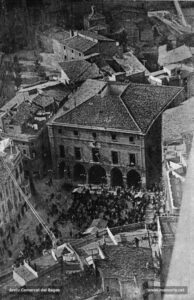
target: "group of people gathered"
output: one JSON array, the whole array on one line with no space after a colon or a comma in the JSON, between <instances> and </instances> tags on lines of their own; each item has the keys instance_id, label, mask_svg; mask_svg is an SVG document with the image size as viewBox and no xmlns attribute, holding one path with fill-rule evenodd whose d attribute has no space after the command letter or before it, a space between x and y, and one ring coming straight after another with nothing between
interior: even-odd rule
<instances>
[{"instance_id":1,"label":"group of people gathered","mask_svg":"<svg viewBox=\"0 0 194 300\"><path fill-rule=\"evenodd\" d=\"M93 191L91 187L83 189L82 188L82 192L74 192L74 200L72 205L68 212L72 222L77 224L78 228L84 229L90 225L93 219L101 218L108 221L108 228L146 221L146 214L149 213L150 207L153 213L154 217L161 214L165 212L165 199L164 194L160 187L154 186L148 190L137 188L132 187L127 189L121 188L116 188L114 192L101 188L101 191Z\"/></svg>"}]
</instances>

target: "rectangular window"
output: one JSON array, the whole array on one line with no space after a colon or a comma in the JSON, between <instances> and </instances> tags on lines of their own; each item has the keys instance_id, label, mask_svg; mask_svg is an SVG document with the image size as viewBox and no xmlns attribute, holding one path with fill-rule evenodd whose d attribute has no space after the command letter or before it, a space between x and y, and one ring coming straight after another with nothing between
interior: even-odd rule
<instances>
[{"instance_id":1,"label":"rectangular window","mask_svg":"<svg viewBox=\"0 0 194 300\"><path fill-rule=\"evenodd\" d=\"M117 136L116 133L111 133L111 136L112 140L116 141L117 140Z\"/></svg>"},{"instance_id":2,"label":"rectangular window","mask_svg":"<svg viewBox=\"0 0 194 300\"><path fill-rule=\"evenodd\" d=\"M93 132L92 135L95 140L97 136L96 132Z\"/></svg>"},{"instance_id":3,"label":"rectangular window","mask_svg":"<svg viewBox=\"0 0 194 300\"><path fill-rule=\"evenodd\" d=\"M60 127L58 130L59 135L60 134L62 134L62 129Z\"/></svg>"},{"instance_id":4,"label":"rectangular window","mask_svg":"<svg viewBox=\"0 0 194 300\"><path fill-rule=\"evenodd\" d=\"M74 130L73 134L74 132L74 136L78 136L79 134L80 133L76 130Z\"/></svg>"},{"instance_id":5,"label":"rectangular window","mask_svg":"<svg viewBox=\"0 0 194 300\"><path fill-rule=\"evenodd\" d=\"M26 151L27 150L23 149L23 154L26 155Z\"/></svg>"},{"instance_id":6,"label":"rectangular window","mask_svg":"<svg viewBox=\"0 0 194 300\"><path fill-rule=\"evenodd\" d=\"M129 136L129 141L132 143L134 143L134 137L133 136Z\"/></svg>"},{"instance_id":7,"label":"rectangular window","mask_svg":"<svg viewBox=\"0 0 194 300\"><path fill-rule=\"evenodd\" d=\"M63 145L60 145L59 147L60 157L63 158L65 157L65 150Z\"/></svg>"},{"instance_id":8,"label":"rectangular window","mask_svg":"<svg viewBox=\"0 0 194 300\"><path fill-rule=\"evenodd\" d=\"M92 155L94 163L95 162L99 162L100 158L100 156L99 149L95 148L92 149Z\"/></svg>"},{"instance_id":9,"label":"rectangular window","mask_svg":"<svg viewBox=\"0 0 194 300\"><path fill-rule=\"evenodd\" d=\"M112 158L112 163L114 164L118 164L118 152L114 151L111 152Z\"/></svg>"},{"instance_id":10,"label":"rectangular window","mask_svg":"<svg viewBox=\"0 0 194 300\"><path fill-rule=\"evenodd\" d=\"M75 159L77 160L81 160L81 149L79 147L75 147L74 149L75 155Z\"/></svg>"},{"instance_id":11,"label":"rectangular window","mask_svg":"<svg viewBox=\"0 0 194 300\"><path fill-rule=\"evenodd\" d=\"M136 162L136 157L134 153L130 153L129 156L129 162L130 166L135 166Z\"/></svg>"}]
</instances>

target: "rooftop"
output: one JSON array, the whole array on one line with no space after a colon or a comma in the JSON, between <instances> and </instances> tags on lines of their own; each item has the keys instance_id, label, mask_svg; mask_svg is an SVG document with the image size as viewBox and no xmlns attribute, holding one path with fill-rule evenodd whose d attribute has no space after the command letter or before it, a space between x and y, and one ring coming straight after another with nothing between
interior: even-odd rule
<instances>
[{"instance_id":1,"label":"rooftop","mask_svg":"<svg viewBox=\"0 0 194 300\"><path fill-rule=\"evenodd\" d=\"M27 87L23 88L22 87L19 91L19 93L22 92L27 92L37 89L37 90L40 89L45 89L57 86L61 83L58 81L52 80L54 81L45 81L42 83L31 85Z\"/></svg>"},{"instance_id":2,"label":"rooftop","mask_svg":"<svg viewBox=\"0 0 194 300\"><path fill-rule=\"evenodd\" d=\"M166 110L163 115L163 131L162 129L163 135L163 141L169 141L174 140L181 139L183 134L185 133L192 132L194 131L194 97L191 98L185 101L180 105L176 107Z\"/></svg>"},{"instance_id":3,"label":"rooftop","mask_svg":"<svg viewBox=\"0 0 194 300\"><path fill-rule=\"evenodd\" d=\"M120 56L116 55L113 57L115 61L119 64L126 73L128 76L134 74L142 72L145 72L146 76L147 74L148 76L149 72L141 62L137 59L135 55L134 55L130 52L128 52L123 54L123 57L118 57Z\"/></svg>"},{"instance_id":4,"label":"rooftop","mask_svg":"<svg viewBox=\"0 0 194 300\"><path fill-rule=\"evenodd\" d=\"M158 50L159 51L158 64L162 66L166 65L171 64L177 63L185 60L188 59L192 58L192 54L190 48L185 45L183 45L177 48L167 51L167 45L162 45L164 46L160 46Z\"/></svg>"},{"instance_id":5,"label":"rooftop","mask_svg":"<svg viewBox=\"0 0 194 300\"><path fill-rule=\"evenodd\" d=\"M80 36L77 35L65 41L65 45L70 48L78 51L82 53L84 53L96 45L97 43L95 42Z\"/></svg>"},{"instance_id":6,"label":"rooftop","mask_svg":"<svg viewBox=\"0 0 194 300\"><path fill-rule=\"evenodd\" d=\"M49 254L43 255L33 260L33 264L36 264L38 273L42 271L46 270L50 267L58 264L59 263L55 261L50 253Z\"/></svg>"},{"instance_id":7,"label":"rooftop","mask_svg":"<svg viewBox=\"0 0 194 300\"><path fill-rule=\"evenodd\" d=\"M107 84L105 81L103 81L92 79L87 79L80 87L79 89L74 92L65 104L65 107L72 109L74 107L79 105L84 102L93 97L101 91Z\"/></svg>"},{"instance_id":8,"label":"rooftop","mask_svg":"<svg viewBox=\"0 0 194 300\"><path fill-rule=\"evenodd\" d=\"M89 78L96 78L100 76L100 71L96 64L87 62L86 60L73 60L69 61L63 62L59 64L70 80L75 82L80 81L84 81L88 79Z\"/></svg>"},{"instance_id":9,"label":"rooftop","mask_svg":"<svg viewBox=\"0 0 194 300\"><path fill-rule=\"evenodd\" d=\"M106 259L97 262L97 266L99 267L103 274L104 278L110 278L108 277L114 278L134 280L135 273L139 279L154 279L154 271L152 267L152 254L150 249L146 248L134 248L129 245L125 244L120 244L117 246L105 246L103 249ZM147 263L149 263L149 267L145 268Z\"/></svg>"},{"instance_id":10,"label":"rooftop","mask_svg":"<svg viewBox=\"0 0 194 300\"><path fill-rule=\"evenodd\" d=\"M17 108L17 112L11 117L11 123L9 124L19 125L23 125L29 118L33 117L33 115L40 109L32 103L26 101L26 102L21 103Z\"/></svg>"},{"instance_id":11,"label":"rooftop","mask_svg":"<svg viewBox=\"0 0 194 300\"><path fill-rule=\"evenodd\" d=\"M57 27L52 28L48 29L41 33L43 34L50 38L54 39L62 43L66 40L70 38L70 32L63 29L64 28Z\"/></svg>"},{"instance_id":12,"label":"rooftop","mask_svg":"<svg viewBox=\"0 0 194 300\"><path fill-rule=\"evenodd\" d=\"M139 130L132 118L129 114L126 108L123 104L119 96L110 95L103 97L96 95L73 109L57 119L55 119L56 122L60 122L68 124L80 125L89 126L93 126L107 128L128 130L139 131Z\"/></svg>"},{"instance_id":13,"label":"rooftop","mask_svg":"<svg viewBox=\"0 0 194 300\"><path fill-rule=\"evenodd\" d=\"M155 86L147 84L140 84L130 83L125 90L121 96L122 100L140 128L145 134L149 128L151 124L166 106L170 104L170 103L183 89L178 87L162 86Z\"/></svg>"},{"instance_id":14,"label":"rooftop","mask_svg":"<svg viewBox=\"0 0 194 300\"><path fill-rule=\"evenodd\" d=\"M59 103L67 97L70 93L70 91L68 87L62 84L60 84L58 85L53 87L49 87L49 88L43 90L44 95L47 96L53 97L55 101L59 102Z\"/></svg>"},{"instance_id":15,"label":"rooftop","mask_svg":"<svg viewBox=\"0 0 194 300\"><path fill-rule=\"evenodd\" d=\"M114 42L112 41L116 42L114 40L102 35L96 33L92 31L84 30L81 31L80 32L79 30L78 35L83 36L81 35L94 39L98 41L105 41Z\"/></svg>"},{"instance_id":16,"label":"rooftop","mask_svg":"<svg viewBox=\"0 0 194 300\"><path fill-rule=\"evenodd\" d=\"M15 271L17 274L27 282L31 281L32 280L37 278L34 274L27 269L24 265L20 265Z\"/></svg>"},{"instance_id":17,"label":"rooftop","mask_svg":"<svg viewBox=\"0 0 194 300\"><path fill-rule=\"evenodd\" d=\"M0 108L0 112L4 112L8 111L13 108L15 108L25 101L27 100L31 101L36 95L32 94L34 95L29 95L28 92L22 92L20 93L21 92L17 93L15 97L14 97L9 101L2 107Z\"/></svg>"},{"instance_id":18,"label":"rooftop","mask_svg":"<svg viewBox=\"0 0 194 300\"><path fill-rule=\"evenodd\" d=\"M120 95L113 91L104 97L97 95L91 98L60 117L55 119L55 121L73 125L94 126L103 128L127 130L138 132L146 133L150 126L161 112L172 100L177 95L182 91L182 88L161 86L154 86L146 84L139 84L131 83L127 85L112 84L113 90L121 87L125 91Z\"/></svg>"},{"instance_id":19,"label":"rooftop","mask_svg":"<svg viewBox=\"0 0 194 300\"><path fill-rule=\"evenodd\" d=\"M39 106L43 108L45 108L54 103L54 98L51 96L45 94L45 93L41 93L43 94L40 94L36 97L34 98L33 103L34 103Z\"/></svg>"}]
</instances>

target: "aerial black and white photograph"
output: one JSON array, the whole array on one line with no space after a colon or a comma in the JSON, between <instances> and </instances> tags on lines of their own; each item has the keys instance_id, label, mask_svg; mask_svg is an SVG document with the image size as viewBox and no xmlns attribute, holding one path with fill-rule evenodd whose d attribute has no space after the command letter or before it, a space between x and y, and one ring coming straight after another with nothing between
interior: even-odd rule
<instances>
[{"instance_id":1,"label":"aerial black and white photograph","mask_svg":"<svg viewBox=\"0 0 194 300\"><path fill-rule=\"evenodd\" d=\"M194 300L194 142L193 138L194 124L194 0L0 0L0 300Z\"/></svg>"}]
</instances>

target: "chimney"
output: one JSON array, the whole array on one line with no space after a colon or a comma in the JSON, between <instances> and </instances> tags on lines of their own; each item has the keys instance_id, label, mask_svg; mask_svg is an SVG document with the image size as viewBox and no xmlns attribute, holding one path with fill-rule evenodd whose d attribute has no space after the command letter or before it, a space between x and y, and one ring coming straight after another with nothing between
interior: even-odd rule
<instances>
[{"instance_id":1,"label":"chimney","mask_svg":"<svg viewBox=\"0 0 194 300\"><path fill-rule=\"evenodd\" d=\"M95 6L93 4L91 7L91 15L90 13L89 18L93 17L93 16L95 13Z\"/></svg>"}]
</instances>

